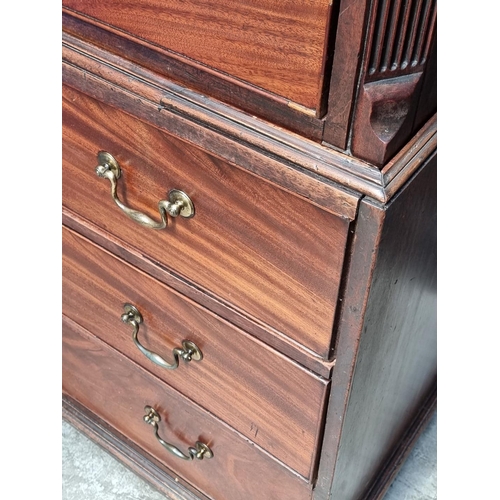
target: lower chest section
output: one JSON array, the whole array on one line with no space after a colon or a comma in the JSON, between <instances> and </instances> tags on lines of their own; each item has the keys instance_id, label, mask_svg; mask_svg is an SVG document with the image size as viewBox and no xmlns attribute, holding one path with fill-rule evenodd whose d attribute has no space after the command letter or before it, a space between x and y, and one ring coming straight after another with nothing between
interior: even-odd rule
<instances>
[{"instance_id":1,"label":"lower chest section","mask_svg":"<svg viewBox=\"0 0 500 500\"><path fill-rule=\"evenodd\" d=\"M67 86L63 91L63 355L63 393L87 409L123 439L133 444L172 476L179 477L200 494L215 500L302 500L311 498L317 471L329 392L333 328L348 237L349 219L331 213L227 161L164 132L109 104Z\"/></svg>"}]
</instances>

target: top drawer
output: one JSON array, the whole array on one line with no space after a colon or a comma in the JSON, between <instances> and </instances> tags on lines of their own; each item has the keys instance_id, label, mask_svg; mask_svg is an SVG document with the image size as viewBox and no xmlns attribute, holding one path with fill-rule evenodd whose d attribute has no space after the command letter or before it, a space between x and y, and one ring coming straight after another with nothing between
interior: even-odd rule
<instances>
[{"instance_id":1,"label":"top drawer","mask_svg":"<svg viewBox=\"0 0 500 500\"><path fill-rule=\"evenodd\" d=\"M90 17L89 21L117 33L122 37L175 59L179 59L188 65L218 76L222 80L233 79L240 82L242 86L250 86L281 97L310 109L312 113L320 107L328 30L332 0L193 0L180 2L171 0L139 0L133 3L113 0L63 0L63 5L72 11ZM143 51L135 62L148 67L149 52ZM171 76L172 66L166 63L164 71ZM125 50L124 57L128 56L129 49L120 48L115 42L115 50Z\"/></svg>"},{"instance_id":2,"label":"top drawer","mask_svg":"<svg viewBox=\"0 0 500 500\"><path fill-rule=\"evenodd\" d=\"M136 248L144 255L202 287L246 315L280 332L324 357L328 357L349 224L348 220L335 216L240 169L212 156L120 111L69 88L64 88L63 95L63 205ZM144 227L127 217L112 201L109 181L96 176L97 153L101 150L109 151L119 162L123 171L118 183L118 197L127 205L158 220L158 201L166 198L168 191L175 188L188 194L195 206L195 216L189 219L169 218L167 229L155 230Z\"/></svg>"}]
</instances>

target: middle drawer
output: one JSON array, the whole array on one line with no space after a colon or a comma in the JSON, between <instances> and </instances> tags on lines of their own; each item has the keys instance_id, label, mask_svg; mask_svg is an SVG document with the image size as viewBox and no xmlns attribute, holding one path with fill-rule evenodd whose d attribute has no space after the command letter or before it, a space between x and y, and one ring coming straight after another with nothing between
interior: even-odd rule
<instances>
[{"instance_id":1,"label":"middle drawer","mask_svg":"<svg viewBox=\"0 0 500 500\"><path fill-rule=\"evenodd\" d=\"M328 382L319 377L190 300L121 260L69 229L63 228L63 314L67 316L220 418L284 463L306 478L312 478L316 452L321 431L323 410ZM172 364L175 359L172 350L182 346L182 340L190 340L202 351L202 360L183 361L181 356L176 370L158 366L144 355L133 340L135 326L122 320L125 303L133 304L141 314L143 322L138 323L137 341L146 349L161 356L165 362Z\"/></svg>"}]
</instances>

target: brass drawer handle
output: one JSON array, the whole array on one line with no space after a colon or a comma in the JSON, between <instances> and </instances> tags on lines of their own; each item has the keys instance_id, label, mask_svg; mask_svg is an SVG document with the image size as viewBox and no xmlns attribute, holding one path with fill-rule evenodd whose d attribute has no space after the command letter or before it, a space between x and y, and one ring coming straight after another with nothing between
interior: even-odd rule
<instances>
[{"instance_id":1,"label":"brass drawer handle","mask_svg":"<svg viewBox=\"0 0 500 500\"><path fill-rule=\"evenodd\" d=\"M167 214L173 217L181 216L185 218L192 218L195 214L194 206L188 195L180 190L174 189L168 193L168 200L161 200L158 205L161 218L161 222L157 222L141 212L125 206L119 199L117 195L117 181L121 175L121 169L116 159L109 153L104 151L100 151L97 157L99 163L95 170L97 175L102 178L106 178L110 181L111 187L111 196L118 207L131 219L146 227L154 229L162 229L166 227L168 221Z\"/></svg>"},{"instance_id":2,"label":"brass drawer handle","mask_svg":"<svg viewBox=\"0 0 500 500\"><path fill-rule=\"evenodd\" d=\"M207 445L198 441L195 443L195 447L188 447L188 455L184 454L180 449L173 445L166 442L159 436L158 429L158 424L161 420L160 416L155 409L150 406L146 406L144 410L146 413L143 418L145 422L151 425L155 428L155 436L161 445L165 447L172 454L184 460L192 460L195 458L201 460L205 458L209 459L213 457L213 453Z\"/></svg>"},{"instance_id":3,"label":"brass drawer handle","mask_svg":"<svg viewBox=\"0 0 500 500\"><path fill-rule=\"evenodd\" d=\"M127 303L123 305L125 313L121 315L121 319L124 323L132 325L134 328L132 336L134 342L141 352L150 360L163 368L171 370L176 369L179 365L179 358L182 358L186 363L192 360L197 361L201 361L203 357L202 351L197 347L195 343L186 339L182 341L182 348L177 347L173 349L174 362L171 364L166 361L159 355L145 348L138 340L139 325L144 321L141 314L136 307L131 304Z\"/></svg>"}]
</instances>

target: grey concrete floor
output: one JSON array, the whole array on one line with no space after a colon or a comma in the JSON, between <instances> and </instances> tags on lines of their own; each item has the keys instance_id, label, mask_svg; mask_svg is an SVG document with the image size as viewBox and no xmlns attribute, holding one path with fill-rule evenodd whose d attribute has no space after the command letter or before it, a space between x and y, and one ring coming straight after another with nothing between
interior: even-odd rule
<instances>
[{"instance_id":1,"label":"grey concrete floor","mask_svg":"<svg viewBox=\"0 0 500 500\"><path fill-rule=\"evenodd\" d=\"M62 422L62 480L63 500L166 500L164 496L129 470L114 458L66 422ZM385 500L437 500L437 418L435 414L428 426L424 431L387 493Z\"/></svg>"}]
</instances>

